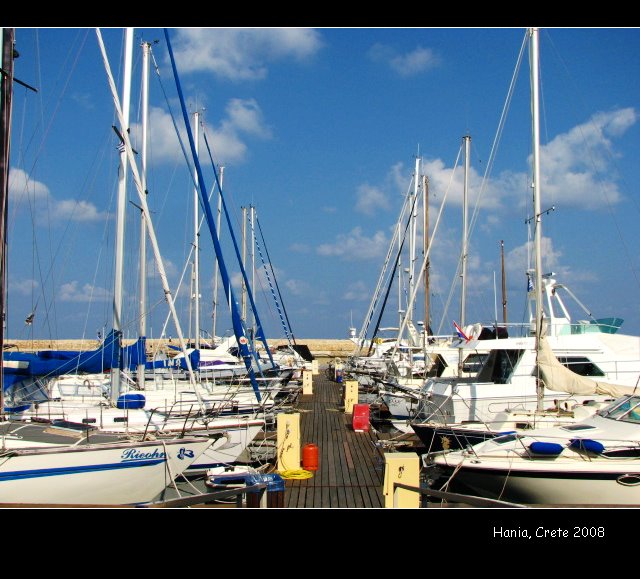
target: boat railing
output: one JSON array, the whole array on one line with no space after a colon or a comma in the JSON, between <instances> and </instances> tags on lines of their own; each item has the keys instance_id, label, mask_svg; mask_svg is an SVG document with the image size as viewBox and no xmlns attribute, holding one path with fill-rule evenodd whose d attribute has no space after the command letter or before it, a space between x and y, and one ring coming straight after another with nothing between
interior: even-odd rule
<instances>
[{"instance_id":1,"label":"boat railing","mask_svg":"<svg viewBox=\"0 0 640 579\"><path fill-rule=\"evenodd\" d=\"M190 496L136 505L137 508L187 508L192 506L213 503L229 499L235 497L235 508L266 508L270 506L269 504L266 490L268 485L265 483L257 483L250 486L206 493ZM274 506L284 506L279 504Z\"/></svg>"},{"instance_id":2,"label":"boat railing","mask_svg":"<svg viewBox=\"0 0 640 579\"><path fill-rule=\"evenodd\" d=\"M418 487L396 482L393 485L393 508L397 508L399 497L402 491L407 491L417 493L424 497L431 497L447 503L456 503L483 508L530 508L525 505L503 501L456 493L440 491L426 487ZM434 508L438 505L434 503Z\"/></svg>"}]
</instances>

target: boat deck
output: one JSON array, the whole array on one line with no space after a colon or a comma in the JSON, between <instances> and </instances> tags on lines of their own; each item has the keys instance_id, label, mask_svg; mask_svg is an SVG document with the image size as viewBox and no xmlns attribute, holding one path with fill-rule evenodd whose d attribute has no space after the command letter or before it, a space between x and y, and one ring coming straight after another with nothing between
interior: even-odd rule
<instances>
[{"instance_id":1,"label":"boat deck","mask_svg":"<svg viewBox=\"0 0 640 579\"><path fill-rule=\"evenodd\" d=\"M342 384L334 383L321 373L313 377L313 395L300 395L297 409L301 415L301 448L310 443L318 445L318 469L310 479L287 479L285 483L285 508L380 508L384 506L383 488L384 466L383 454L375 445L377 438L373 432L355 432L351 425L352 415L343 413Z\"/></svg>"}]
</instances>

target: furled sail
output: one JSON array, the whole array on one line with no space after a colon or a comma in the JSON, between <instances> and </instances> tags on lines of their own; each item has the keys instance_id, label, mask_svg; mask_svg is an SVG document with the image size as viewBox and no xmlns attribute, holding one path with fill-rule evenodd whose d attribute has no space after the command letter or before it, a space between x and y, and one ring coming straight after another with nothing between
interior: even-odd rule
<instances>
[{"instance_id":1,"label":"furled sail","mask_svg":"<svg viewBox=\"0 0 640 579\"><path fill-rule=\"evenodd\" d=\"M545 389L560 392L566 392L571 394L588 395L594 394L609 395L613 397L619 397L634 393L635 389L631 387L612 384L581 376L573 372L559 362L552 350L545 337L541 337L538 355L538 367Z\"/></svg>"}]
</instances>

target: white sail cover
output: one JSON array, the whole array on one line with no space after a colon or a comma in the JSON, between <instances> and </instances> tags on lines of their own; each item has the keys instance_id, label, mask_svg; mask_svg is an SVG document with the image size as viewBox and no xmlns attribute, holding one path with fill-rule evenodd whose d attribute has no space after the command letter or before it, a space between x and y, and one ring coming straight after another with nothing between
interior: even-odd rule
<instances>
[{"instance_id":1,"label":"white sail cover","mask_svg":"<svg viewBox=\"0 0 640 579\"><path fill-rule=\"evenodd\" d=\"M636 392L633 387L624 386L598 381L578 375L567 368L558 361L546 339L541 337L538 355L538 365L540 373L540 377L544 384L545 389L573 394L586 395L594 394L609 395L613 397L619 397Z\"/></svg>"}]
</instances>

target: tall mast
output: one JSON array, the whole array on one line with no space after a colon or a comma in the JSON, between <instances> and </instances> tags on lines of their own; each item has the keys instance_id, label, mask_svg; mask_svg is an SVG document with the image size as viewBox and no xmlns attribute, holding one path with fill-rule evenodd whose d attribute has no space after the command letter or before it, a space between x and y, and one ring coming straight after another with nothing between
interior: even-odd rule
<instances>
[{"instance_id":1,"label":"tall mast","mask_svg":"<svg viewBox=\"0 0 640 579\"><path fill-rule=\"evenodd\" d=\"M398 247L397 273L398 277L398 310L399 320L398 325L399 329L398 338L398 343L401 341L402 337L400 330L403 326L404 320L403 314L404 312L402 304L402 259L401 252L402 248L401 229L401 225L399 221L397 225L398 233L397 239Z\"/></svg>"},{"instance_id":2,"label":"tall mast","mask_svg":"<svg viewBox=\"0 0 640 579\"><path fill-rule=\"evenodd\" d=\"M200 311L199 268L199 209L198 211L199 203L198 176L197 171L194 171L195 175L195 183L193 199L194 223L194 281L193 286L194 324L195 328L194 333L195 342L194 347L200 349L200 321L199 317ZM196 110L194 114L194 135L196 154L199 152L199 112Z\"/></svg>"},{"instance_id":3,"label":"tall mast","mask_svg":"<svg viewBox=\"0 0 640 579\"><path fill-rule=\"evenodd\" d=\"M147 196L147 156L148 134L148 92L150 43L143 41L142 46L143 57L142 66L142 139L141 162L141 182L143 191ZM139 286L139 337L146 337L146 240L147 232L145 219L142 214L140 225L140 252L139 267L140 271ZM145 365L143 359L137 367L137 382L140 389L144 389L145 379Z\"/></svg>"},{"instance_id":4,"label":"tall mast","mask_svg":"<svg viewBox=\"0 0 640 579\"><path fill-rule=\"evenodd\" d=\"M121 128L124 148L131 167L133 179L142 209L142 213L146 221L149 238L165 296L173 318L181 349L186 351L186 345L170 288L158 244L141 181L128 132L125 127L129 126L125 119L122 108L106 53L106 51L100 30L98 27L96 33L103 61L108 78L109 86L114 103L119 124ZM191 386L194 390L201 409L204 410L204 404L196 384L195 376L188 355L185 358Z\"/></svg>"},{"instance_id":5,"label":"tall mast","mask_svg":"<svg viewBox=\"0 0 640 579\"><path fill-rule=\"evenodd\" d=\"M430 324L430 305L429 301L430 287L429 278L430 260L428 256L429 236L429 208L428 185L428 179L426 175L423 175L423 253L426 258L426 263L424 277L424 289L425 293L424 298L424 309L425 313L424 324L425 337L428 335Z\"/></svg>"},{"instance_id":6,"label":"tall mast","mask_svg":"<svg viewBox=\"0 0 640 579\"><path fill-rule=\"evenodd\" d=\"M248 206L250 210L249 215L250 220L251 240L251 248L252 272L251 286L254 293L254 300L255 298L255 286L256 267L255 260L255 249L256 245L255 240L255 208L253 205ZM256 329L255 312L252 316L251 334L252 338L255 337Z\"/></svg>"},{"instance_id":7,"label":"tall mast","mask_svg":"<svg viewBox=\"0 0 640 579\"><path fill-rule=\"evenodd\" d=\"M468 183L470 159L470 147L471 137L467 134L463 139L465 160L463 198L462 252L461 283L460 326L464 329L466 322L466 297L467 275L468 233ZM458 364L459 375L462 375L463 361L463 350L459 349L459 366Z\"/></svg>"},{"instance_id":8,"label":"tall mast","mask_svg":"<svg viewBox=\"0 0 640 579\"><path fill-rule=\"evenodd\" d=\"M534 239L535 267L535 286L534 290L536 304L535 313L536 317L535 327L536 348L539 352L542 332L543 309L542 302L542 280L541 247L542 232L541 225L541 204L540 200L541 192L540 165L539 118L539 61L538 28L530 28L530 43L531 92L532 102L532 132L533 142L532 146L533 158L533 178L534 220L535 224ZM538 379L537 395L538 399L538 410L543 410L543 389Z\"/></svg>"},{"instance_id":9,"label":"tall mast","mask_svg":"<svg viewBox=\"0 0 640 579\"><path fill-rule=\"evenodd\" d=\"M14 64L14 28L4 28L0 30L2 42L2 79L0 101L0 196L0 209L2 213L0 220L0 357L4 351L4 339L6 320L7 251L7 224L9 169L12 101L13 76ZM4 372L3 363L0 363L0 414L4 413Z\"/></svg>"},{"instance_id":10,"label":"tall mast","mask_svg":"<svg viewBox=\"0 0 640 579\"><path fill-rule=\"evenodd\" d=\"M417 155L415 164L414 187L411 203L411 213L410 240L409 283L409 296L413 295L413 290L415 283L416 242L417 232L417 205L416 201L420 185L420 165L421 159ZM413 303L407 303L407 316L410 322L413 318Z\"/></svg>"},{"instance_id":11,"label":"tall mast","mask_svg":"<svg viewBox=\"0 0 640 579\"><path fill-rule=\"evenodd\" d=\"M212 322L212 337L215 341L216 334L217 316L217 306L219 289L219 272L217 256L216 257L214 275L213 307ZM218 202L217 206L216 233L219 242L221 218L222 191L219 191ZM221 166L219 177L220 186L222 189L224 177L224 166Z\"/></svg>"},{"instance_id":12,"label":"tall mast","mask_svg":"<svg viewBox=\"0 0 640 579\"><path fill-rule=\"evenodd\" d=\"M506 278L505 270L504 253L504 242L505 241L501 240L501 262L502 284L502 295L503 317L503 322L506 329L507 323L507 301Z\"/></svg>"},{"instance_id":13,"label":"tall mast","mask_svg":"<svg viewBox=\"0 0 640 579\"><path fill-rule=\"evenodd\" d=\"M118 190L116 222L114 299L113 304L113 331L122 332L123 279L124 263L125 215L128 159L124 145L120 153L119 179ZM125 39L124 75L122 91L122 110L124 125L122 130L129 131L129 122L133 48L133 28L125 28ZM120 391L120 369L116 367L111 369L111 401L116 404Z\"/></svg>"},{"instance_id":14,"label":"tall mast","mask_svg":"<svg viewBox=\"0 0 640 579\"><path fill-rule=\"evenodd\" d=\"M465 156L464 177L463 200L462 249L462 263L461 274L462 280L460 320L463 328L466 323L466 297L467 275L468 247L468 183L470 160L470 147L471 137L468 135L463 137Z\"/></svg>"},{"instance_id":15,"label":"tall mast","mask_svg":"<svg viewBox=\"0 0 640 579\"><path fill-rule=\"evenodd\" d=\"M242 207L242 264L246 269L246 233L247 211L247 207ZM242 284L241 301L241 317L242 321L246 324L247 320L247 287L245 282L243 278Z\"/></svg>"}]
</instances>

